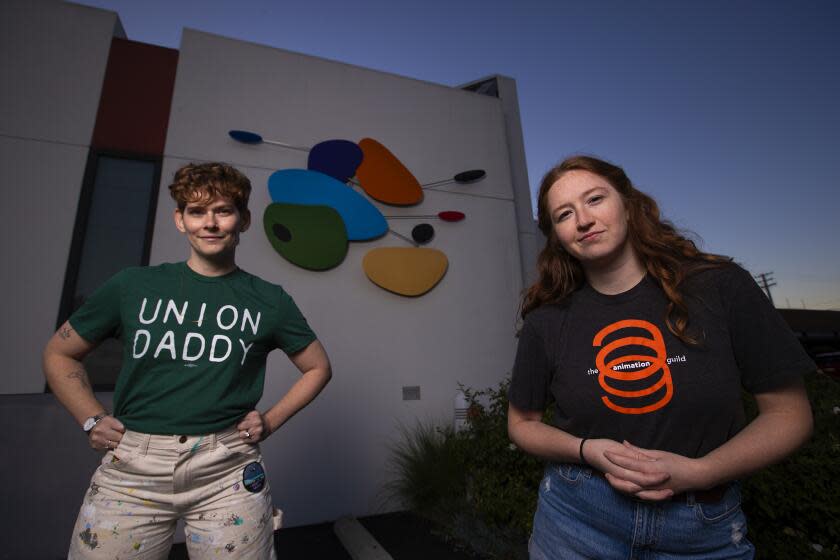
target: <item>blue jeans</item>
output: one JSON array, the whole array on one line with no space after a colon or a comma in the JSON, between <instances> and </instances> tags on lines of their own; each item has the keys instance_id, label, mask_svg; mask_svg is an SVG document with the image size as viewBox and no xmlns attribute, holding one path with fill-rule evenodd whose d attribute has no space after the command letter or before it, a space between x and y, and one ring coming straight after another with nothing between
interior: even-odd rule
<instances>
[{"instance_id":1,"label":"blue jeans","mask_svg":"<svg viewBox=\"0 0 840 560\"><path fill-rule=\"evenodd\" d=\"M731 484L720 501L713 503L696 503L691 492L678 499L661 502L645 502L633 499L614 490L604 478L586 467L570 464L549 464L540 486L538 504L529 549L531 560L619 559L623 560L682 559L752 559L756 550L746 538L746 519L740 507L740 492L737 484Z\"/></svg>"}]
</instances>

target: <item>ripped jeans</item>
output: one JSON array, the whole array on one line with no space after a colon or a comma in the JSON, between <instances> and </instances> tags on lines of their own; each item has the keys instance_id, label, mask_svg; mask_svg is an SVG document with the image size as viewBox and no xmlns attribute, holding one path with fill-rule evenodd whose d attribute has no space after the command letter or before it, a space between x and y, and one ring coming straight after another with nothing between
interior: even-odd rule
<instances>
[{"instance_id":1,"label":"ripped jeans","mask_svg":"<svg viewBox=\"0 0 840 560\"><path fill-rule=\"evenodd\" d=\"M730 484L719 500L712 503L699 503L691 492L672 500L661 502L646 502L630 498L614 490L604 478L585 466L571 464L550 464L541 483L529 550L531 560L565 560L596 559L600 560L753 559L755 548L746 538L746 520L740 506L740 490L736 483Z\"/></svg>"},{"instance_id":2,"label":"ripped jeans","mask_svg":"<svg viewBox=\"0 0 840 560\"><path fill-rule=\"evenodd\" d=\"M216 558L222 553L225 558L276 559L273 541L274 528L279 528L281 517L272 504L259 446L242 441L235 429L202 436L154 435L126 431L116 450L107 452L93 476L77 519L68 555L69 559L167 559L178 519L184 518L187 548L191 559Z\"/></svg>"}]
</instances>

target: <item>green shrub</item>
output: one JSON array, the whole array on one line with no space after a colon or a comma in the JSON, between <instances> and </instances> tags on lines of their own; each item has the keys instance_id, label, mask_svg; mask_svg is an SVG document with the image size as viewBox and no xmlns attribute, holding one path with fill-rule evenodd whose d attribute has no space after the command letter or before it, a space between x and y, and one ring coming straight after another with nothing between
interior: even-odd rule
<instances>
[{"instance_id":1,"label":"green shrub","mask_svg":"<svg viewBox=\"0 0 840 560\"><path fill-rule=\"evenodd\" d=\"M392 448L392 464L397 474L396 481L389 487L392 493L402 498L409 508L437 522L445 536L479 554L493 558L524 558L544 463L514 447L507 437L507 390L509 381L505 380L497 386L480 391L464 388L469 405L467 429L457 434L451 430L419 425L412 430L403 430L403 440ZM817 559L840 558L840 417L834 410L840 406L840 384L821 373L805 378L815 417L815 431L812 440L792 457L745 480L743 484L744 507L749 523L749 537L756 546L759 559ZM745 405L750 419L757 413L753 397L745 394Z\"/></svg>"},{"instance_id":2,"label":"green shrub","mask_svg":"<svg viewBox=\"0 0 840 560\"><path fill-rule=\"evenodd\" d=\"M457 434L450 428L438 428L420 423L411 429L402 429L401 441L391 446L390 467L395 476L385 490L392 497L398 497L411 510L436 522L443 536L455 545L477 554L493 558L518 559L527 557L527 540L536 503L537 491L543 468L542 461L523 453L509 442L506 426L507 398L507 381L495 388L479 391L463 388L469 403L467 429Z\"/></svg>"},{"instance_id":3,"label":"green shrub","mask_svg":"<svg viewBox=\"0 0 840 560\"><path fill-rule=\"evenodd\" d=\"M743 505L748 521L749 537L756 546L758 559L795 558L799 560L810 559L840 558L840 415L834 412L834 407L840 407L840 383L820 373L806 377L806 385L814 416L815 427L812 439L793 456L746 479L743 483ZM758 413L754 399L749 395L745 395L745 406L750 419ZM822 552L816 551L812 544L822 546Z\"/></svg>"},{"instance_id":4,"label":"green shrub","mask_svg":"<svg viewBox=\"0 0 840 560\"><path fill-rule=\"evenodd\" d=\"M412 429L401 427L401 440L390 447L390 468L397 475L385 488L386 494L400 499L414 512L437 522L444 522L463 509L465 494L465 478L460 452L456 444L453 431L424 424L418 424Z\"/></svg>"},{"instance_id":5,"label":"green shrub","mask_svg":"<svg viewBox=\"0 0 840 560\"><path fill-rule=\"evenodd\" d=\"M486 522L497 528L507 528L525 535L525 540L529 534L536 505L537 491L544 467L544 461L523 452L510 442L507 432L508 387L510 382L507 378L496 387L478 391L462 387L468 402L468 427L456 439L466 473L468 488L467 495L469 508Z\"/></svg>"}]
</instances>

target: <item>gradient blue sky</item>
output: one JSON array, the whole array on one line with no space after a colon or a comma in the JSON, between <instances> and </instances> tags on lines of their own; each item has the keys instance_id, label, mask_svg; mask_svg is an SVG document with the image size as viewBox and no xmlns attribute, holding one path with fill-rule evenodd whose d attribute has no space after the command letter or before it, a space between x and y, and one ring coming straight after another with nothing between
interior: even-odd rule
<instances>
[{"instance_id":1,"label":"gradient blue sky","mask_svg":"<svg viewBox=\"0 0 840 560\"><path fill-rule=\"evenodd\" d=\"M531 190L535 190L543 173L566 155L583 152L598 155L622 166L635 183L658 200L667 219L698 234L705 250L731 255L753 273L772 272L777 285L772 291L776 306L840 310L840 235L840 2L721 1L564 1L430 0L407 2L371 0L242 0L238 1L84 0L79 3L117 11L129 39L178 49L182 29L186 27L456 87L494 73L513 77L517 82Z\"/></svg>"}]
</instances>

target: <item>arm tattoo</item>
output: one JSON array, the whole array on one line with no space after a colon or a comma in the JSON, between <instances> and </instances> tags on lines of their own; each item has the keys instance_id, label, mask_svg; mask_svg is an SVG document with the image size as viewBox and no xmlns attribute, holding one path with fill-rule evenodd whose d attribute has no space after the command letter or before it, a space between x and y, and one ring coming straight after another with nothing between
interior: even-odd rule
<instances>
[{"instance_id":1,"label":"arm tattoo","mask_svg":"<svg viewBox=\"0 0 840 560\"><path fill-rule=\"evenodd\" d=\"M63 326L65 327L60 328L58 332L59 336L63 339L65 340L71 337L72 330L73 329L68 326Z\"/></svg>"},{"instance_id":2,"label":"arm tattoo","mask_svg":"<svg viewBox=\"0 0 840 560\"><path fill-rule=\"evenodd\" d=\"M85 371L81 369L74 371L67 374L67 379L74 379L78 380L81 385L85 388L91 389L91 386Z\"/></svg>"}]
</instances>

